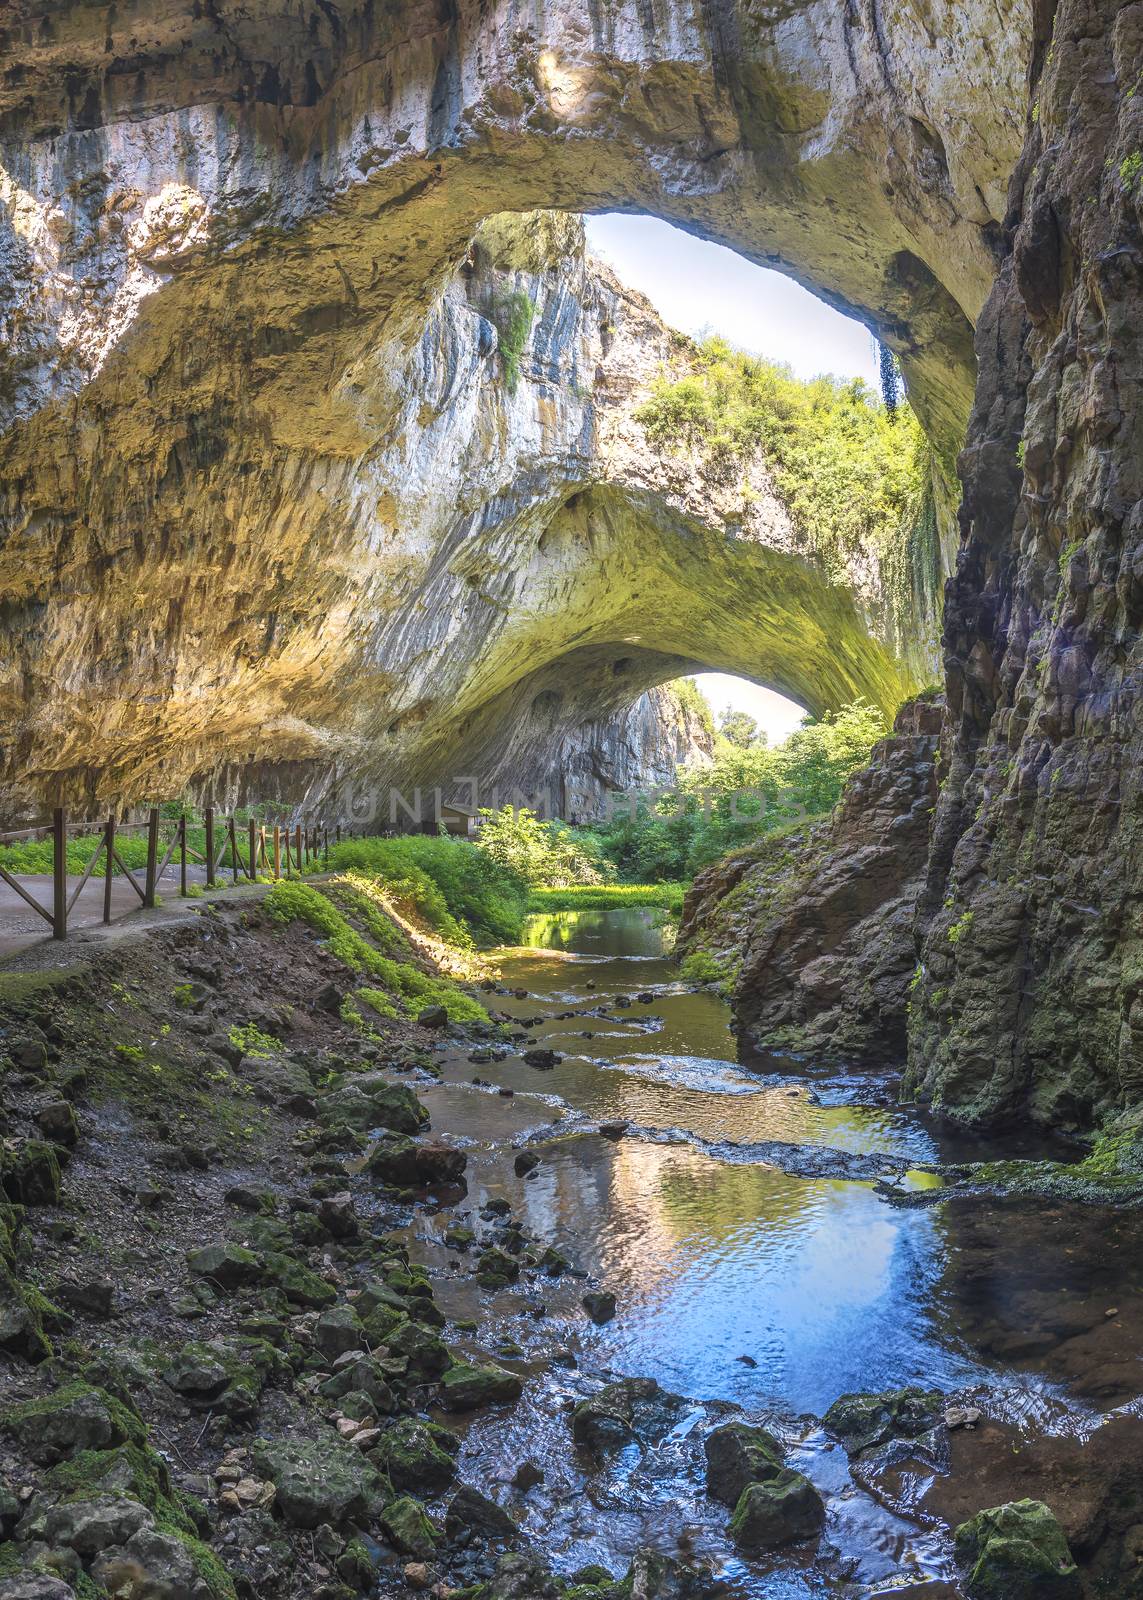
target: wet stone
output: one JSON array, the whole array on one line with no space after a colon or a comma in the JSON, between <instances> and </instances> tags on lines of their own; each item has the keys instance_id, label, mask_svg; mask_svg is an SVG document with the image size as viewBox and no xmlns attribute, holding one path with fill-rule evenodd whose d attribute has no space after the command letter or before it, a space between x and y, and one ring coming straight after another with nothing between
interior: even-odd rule
<instances>
[{"instance_id":1,"label":"wet stone","mask_svg":"<svg viewBox=\"0 0 1143 1600\"><path fill-rule=\"evenodd\" d=\"M764 1429L742 1422L734 1422L715 1429L704 1442L707 1494L731 1507L736 1506L744 1490L750 1483L768 1481L783 1471L783 1456L779 1443Z\"/></svg>"},{"instance_id":2,"label":"wet stone","mask_svg":"<svg viewBox=\"0 0 1143 1600\"><path fill-rule=\"evenodd\" d=\"M1046 1504L1027 1499L982 1511L955 1530L956 1561L966 1570L966 1590L973 1600L1077 1600L1082 1585L1062 1528Z\"/></svg>"},{"instance_id":3,"label":"wet stone","mask_svg":"<svg viewBox=\"0 0 1143 1600\"><path fill-rule=\"evenodd\" d=\"M766 1481L750 1483L742 1492L729 1525L730 1534L736 1544L747 1549L768 1549L817 1537L824 1522L825 1512L823 1501L815 1488L802 1474L789 1470L783 1470Z\"/></svg>"},{"instance_id":4,"label":"wet stone","mask_svg":"<svg viewBox=\"0 0 1143 1600\"><path fill-rule=\"evenodd\" d=\"M611 1320L616 1314L617 1304L615 1295L608 1291L592 1291L582 1297L582 1305L593 1323L601 1325Z\"/></svg>"}]
</instances>

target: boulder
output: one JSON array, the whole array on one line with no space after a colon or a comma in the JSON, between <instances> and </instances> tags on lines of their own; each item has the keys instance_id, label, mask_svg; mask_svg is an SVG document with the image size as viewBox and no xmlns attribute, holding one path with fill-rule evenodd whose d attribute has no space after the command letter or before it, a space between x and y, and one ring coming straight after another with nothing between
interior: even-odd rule
<instances>
[{"instance_id":1,"label":"boulder","mask_svg":"<svg viewBox=\"0 0 1143 1600\"><path fill-rule=\"evenodd\" d=\"M470 1411L487 1405L511 1403L522 1395L523 1381L517 1374L494 1364L476 1365L457 1363L445 1372L441 1380L441 1401L446 1410L458 1412Z\"/></svg>"},{"instance_id":2,"label":"boulder","mask_svg":"<svg viewBox=\"0 0 1143 1600\"><path fill-rule=\"evenodd\" d=\"M382 1510L379 1520L381 1528L390 1544L403 1556L428 1560L434 1552L437 1535L422 1503L411 1495L404 1494Z\"/></svg>"},{"instance_id":3,"label":"boulder","mask_svg":"<svg viewBox=\"0 0 1143 1600\"><path fill-rule=\"evenodd\" d=\"M313 1328L313 1341L316 1348L331 1362L347 1352L360 1349L364 1338L364 1331L361 1319L352 1307L343 1304L332 1306L322 1312Z\"/></svg>"},{"instance_id":4,"label":"boulder","mask_svg":"<svg viewBox=\"0 0 1143 1600\"><path fill-rule=\"evenodd\" d=\"M608 1385L576 1406L571 1414L571 1429L574 1442L598 1454L610 1449L621 1448L635 1438L651 1443L663 1437L675 1423L682 1402L680 1397L662 1389L654 1378L628 1378Z\"/></svg>"},{"instance_id":5,"label":"boulder","mask_svg":"<svg viewBox=\"0 0 1143 1600\"><path fill-rule=\"evenodd\" d=\"M0 1578L0 1600L75 1600L75 1590L61 1578L50 1575L25 1572L6 1578Z\"/></svg>"},{"instance_id":6,"label":"boulder","mask_svg":"<svg viewBox=\"0 0 1143 1600\"><path fill-rule=\"evenodd\" d=\"M442 1139L423 1140L418 1145L415 1157L418 1181L426 1186L454 1184L460 1181L467 1166L467 1153Z\"/></svg>"},{"instance_id":7,"label":"boulder","mask_svg":"<svg viewBox=\"0 0 1143 1600\"><path fill-rule=\"evenodd\" d=\"M403 1417L393 1426L385 1431L370 1455L398 1491L414 1490L427 1495L438 1493L449 1485L456 1477L456 1467L451 1454L442 1446L451 1440L442 1437L444 1430L408 1417Z\"/></svg>"},{"instance_id":8,"label":"boulder","mask_svg":"<svg viewBox=\"0 0 1143 1600\"><path fill-rule=\"evenodd\" d=\"M614 1318L617 1307L615 1295L608 1291L591 1291L584 1295L581 1302L591 1321L599 1326Z\"/></svg>"},{"instance_id":9,"label":"boulder","mask_svg":"<svg viewBox=\"0 0 1143 1600\"><path fill-rule=\"evenodd\" d=\"M721 1600L733 1592L726 1583L715 1577L705 1568L673 1558L657 1550L642 1549L636 1552L620 1593L629 1592L631 1600Z\"/></svg>"},{"instance_id":10,"label":"boulder","mask_svg":"<svg viewBox=\"0 0 1143 1600\"><path fill-rule=\"evenodd\" d=\"M418 1014L417 1019L421 1026L436 1030L445 1029L448 1025L449 1020L446 1008L440 1005L432 1005L422 1008Z\"/></svg>"},{"instance_id":11,"label":"boulder","mask_svg":"<svg viewBox=\"0 0 1143 1600\"><path fill-rule=\"evenodd\" d=\"M729 1525L729 1531L736 1545L746 1549L768 1549L817 1537L825 1520L825 1508L821 1497L808 1479L798 1472L783 1470L766 1481L749 1483L742 1492Z\"/></svg>"},{"instance_id":12,"label":"boulder","mask_svg":"<svg viewBox=\"0 0 1143 1600\"><path fill-rule=\"evenodd\" d=\"M0 1153L0 1179L4 1192L11 1201L25 1205L55 1205L59 1203L61 1184L61 1169L55 1145L42 1141L29 1139L22 1142L14 1150Z\"/></svg>"},{"instance_id":13,"label":"boulder","mask_svg":"<svg viewBox=\"0 0 1143 1600\"><path fill-rule=\"evenodd\" d=\"M319 1116L326 1122L341 1122L358 1131L381 1129L408 1135L420 1132L429 1122L429 1112L408 1086L392 1084L382 1072L358 1075L336 1091L322 1097Z\"/></svg>"},{"instance_id":14,"label":"boulder","mask_svg":"<svg viewBox=\"0 0 1143 1600\"><path fill-rule=\"evenodd\" d=\"M256 1472L276 1485L276 1502L287 1522L296 1527L313 1529L326 1522L335 1525L375 1513L383 1498L381 1481L362 1453L330 1431L323 1431L318 1437L255 1441L251 1455Z\"/></svg>"},{"instance_id":15,"label":"boulder","mask_svg":"<svg viewBox=\"0 0 1143 1600\"><path fill-rule=\"evenodd\" d=\"M187 1264L191 1274L205 1279L219 1287L228 1290L255 1285L263 1279L263 1264L256 1252L226 1241L219 1241L204 1247L187 1251Z\"/></svg>"},{"instance_id":16,"label":"boulder","mask_svg":"<svg viewBox=\"0 0 1143 1600\"><path fill-rule=\"evenodd\" d=\"M385 1342L390 1354L404 1357L407 1361L409 1377L415 1382L426 1383L441 1377L453 1361L449 1351L439 1336L423 1325L407 1317L387 1335Z\"/></svg>"},{"instance_id":17,"label":"boulder","mask_svg":"<svg viewBox=\"0 0 1143 1600\"><path fill-rule=\"evenodd\" d=\"M784 1463L781 1448L775 1439L763 1429L743 1422L733 1422L715 1429L707 1438L704 1445L706 1461L706 1487L708 1495L731 1507L735 1507L746 1487L752 1482L763 1482L774 1478L782 1472Z\"/></svg>"},{"instance_id":18,"label":"boulder","mask_svg":"<svg viewBox=\"0 0 1143 1600\"><path fill-rule=\"evenodd\" d=\"M317 1214L318 1222L332 1238L343 1241L356 1238L359 1233L359 1220L356 1214L352 1194L348 1191L341 1191L320 1201Z\"/></svg>"},{"instance_id":19,"label":"boulder","mask_svg":"<svg viewBox=\"0 0 1143 1600\"><path fill-rule=\"evenodd\" d=\"M842 1443L849 1454L855 1454L893 1438L915 1438L943 1422L945 1403L943 1393L908 1387L899 1390L876 1393L853 1393L844 1395L832 1404L823 1417L824 1429Z\"/></svg>"},{"instance_id":20,"label":"boulder","mask_svg":"<svg viewBox=\"0 0 1143 1600\"><path fill-rule=\"evenodd\" d=\"M87 1500L65 1501L50 1509L43 1520L43 1537L52 1545L65 1545L75 1550L81 1557L88 1559L111 1546L123 1544L143 1528L152 1525L153 1516L146 1506L132 1499L112 1494Z\"/></svg>"},{"instance_id":21,"label":"boulder","mask_svg":"<svg viewBox=\"0 0 1143 1600\"><path fill-rule=\"evenodd\" d=\"M16 1437L35 1461L51 1463L81 1450L104 1450L130 1441L141 1442L144 1432L142 1422L104 1390L76 1381L58 1389L43 1399L28 1402L7 1413L3 1419L3 1429Z\"/></svg>"},{"instance_id":22,"label":"boulder","mask_svg":"<svg viewBox=\"0 0 1143 1600\"><path fill-rule=\"evenodd\" d=\"M958 1563L966 1570L966 1590L973 1600L1073 1600L1081 1594L1081 1582L1063 1530L1050 1509L1040 1501L1027 1499L981 1511L955 1530L955 1552Z\"/></svg>"},{"instance_id":23,"label":"boulder","mask_svg":"<svg viewBox=\"0 0 1143 1600\"><path fill-rule=\"evenodd\" d=\"M446 1509L444 1528L447 1537L454 1540L468 1536L482 1540L511 1541L518 1536L519 1530L513 1518L498 1504L469 1485L461 1485L451 1499Z\"/></svg>"},{"instance_id":24,"label":"boulder","mask_svg":"<svg viewBox=\"0 0 1143 1600\"><path fill-rule=\"evenodd\" d=\"M74 1110L67 1100L57 1100L44 1106L36 1113L36 1121L41 1131L49 1142L69 1149L77 1143L79 1135L79 1128Z\"/></svg>"}]
</instances>

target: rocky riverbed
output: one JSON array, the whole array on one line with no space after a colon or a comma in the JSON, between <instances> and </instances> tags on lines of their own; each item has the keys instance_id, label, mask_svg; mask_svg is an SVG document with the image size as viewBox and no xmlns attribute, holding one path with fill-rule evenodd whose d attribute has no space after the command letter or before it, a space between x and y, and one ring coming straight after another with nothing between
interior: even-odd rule
<instances>
[{"instance_id":1,"label":"rocky riverbed","mask_svg":"<svg viewBox=\"0 0 1143 1600\"><path fill-rule=\"evenodd\" d=\"M1143 1223L1134 1210L944 1188L968 1152L895 1102L896 1078L787 1059L738 1065L722 1000L681 984L649 911L536 919L530 948L504 952L480 990L402 1018L345 963L361 947L254 905L222 903L66 967L3 978L3 1300L0 1306L0 1593L5 1600L391 1594L618 1597L1138 1594ZM359 940L392 951L403 935L341 903Z\"/></svg>"}]
</instances>

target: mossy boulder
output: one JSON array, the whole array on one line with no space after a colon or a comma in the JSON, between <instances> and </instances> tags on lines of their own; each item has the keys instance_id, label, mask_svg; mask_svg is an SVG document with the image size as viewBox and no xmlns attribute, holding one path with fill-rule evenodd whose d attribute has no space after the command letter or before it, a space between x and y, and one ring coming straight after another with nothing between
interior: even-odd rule
<instances>
[{"instance_id":1,"label":"mossy boulder","mask_svg":"<svg viewBox=\"0 0 1143 1600\"><path fill-rule=\"evenodd\" d=\"M704 1445L706 1464L706 1486L708 1495L731 1507L736 1506L744 1490L750 1483L767 1481L776 1477L783 1471L784 1463L780 1445L765 1429L742 1422L733 1422L715 1429L707 1438Z\"/></svg>"},{"instance_id":2,"label":"mossy boulder","mask_svg":"<svg viewBox=\"0 0 1143 1600\"><path fill-rule=\"evenodd\" d=\"M251 1454L256 1471L275 1484L277 1504L287 1522L296 1527L311 1529L326 1523L336 1524L377 1514L384 1500L382 1482L362 1453L328 1430L315 1437L256 1441Z\"/></svg>"},{"instance_id":3,"label":"mossy boulder","mask_svg":"<svg viewBox=\"0 0 1143 1600\"><path fill-rule=\"evenodd\" d=\"M520 1267L519 1261L511 1254L494 1246L484 1250L477 1259L476 1268L477 1281L481 1287L492 1290L504 1287L516 1281L519 1275Z\"/></svg>"},{"instance_id":4,"label":"mossy boulder","mask_svg":"<svg viewBox=\"0 0 1143 1600\"><path fill-rule=\"evenodd\" d=\"M280 1289L291 1304L313 1309L320 1309L333 1304L337 1298L336 1289L291 1255L275 1251L267 1251L264 1256L265 1270L265 1281Z\"/></svg>"},{"instance_id":5,"label":"mossy boulder","mask_svg":"<svg viewBox=\"0 0 1143 1600\"><path fill-rule=\"evenodd\" d=\"M362 1352L351 1362L338 1366L337 1370L319 1385L318 1393L323 1399L338 1400L354 1393L366 1395L378 1413L390 1413L396 1408L394 1395L378 1362Z\"/></svg>"},{"instance_id":6,"label":"mossy boulder","mask_svg":"<svg viewBox=\"0 0 1143 1600\"><path fill-rule=\"evenodd\" d=\"M917 1438L943 1421L945 1398L939 1391L926 1391L914 1386L880 1393L853 1393L844 1395L832 1404L823 1417L824 1429L843 1444L848 1453L856 1454L893 1438Z\"/></svg>"},{"instance_id":7,"label":"mossy boulder","mask_svg":"<svg viewBox=\"0 0 1143 1600\"><path fill-rule=\"evenodd\" d=\"M665 1436L676 1420L682 1402L680 1397L662 1389L656 1380L647 1378L628 1378L605 1386L594 1395L580 1402L571 1413L571 1429L574 1442L598 1454L622 1447L637 1438L645 1442L653 1442Z\"/></svg>"},{"instance_id":8,"label":"mossy boulder","mask_svg":"<svg viewBox=\"0 0 1143 1600\"><path fill-rule=\"evenodd\" d=\"M129 1442L138 1445L145 1444L145 1429L140 1419L123 1404L105 1391L76 1380L43 1397L15 1407L0 1417L0 1427L16 1439L35 1461L48 1464L83 1450L102 1450Z\"/></svg>"},{"instance_id":9,"label":"mossy boulder","mask_svg":"<svg viewBox=\"0 0 1143 1600\"><path fill-rule=\"evenodd\" d=\"M792 1470L783 1470L766 1481L749 1483L744 1489L736 1505L728 1530L736 1545L745 1549L768 1549L817 1537L825 1520L825 1507L820 1495L805 1476Z\"/></svg>"},{"instance_id":10,"label":"mossy boulder","mask_svg":"<svg viewBox=\"0 0 1143 1600\"><path fill-rule=\"evenodd\" d=\"M381 1073L368 1073L356 1077L339 1089L323 1097L318 1109L322 1121L343 1123L356 1131L382 1129L405 1135L417 1134L429 1123L429 1112L409 1087L390 1083Z\"/></svg>"},{"instance_id":11,"label":"mossy boulder","mask_svg":"<svg viewBox=\"0 0 1143 1600\"><path fill-rule=\"evenodd\" d=\"M434 1552L437 1535L422 1503L413 1496L405 1494L395 1500L382 1511L379 1520L386 1538L401 1555L417 1559L428 1559Z\"/></svg>"},{"instance_id":12,"label":"mossy boulder","mask_svg":"<svg viewBox=\"0 0 1143 1600\"><path fill-rule=\"evenodd\" d=\"M474 1410L487 1405L506 1404L517 1400L523 1392L523 1381L517 1374L495 1364L473 1365L456 1363L445 1372L441 1379L441 1401L446 1410L461 1412Z\"/></svg>"},{"instance_id":13,"label":"mossy boulder","mask_svg":"<svg viewBox=\"0 0 1143 1600\"><path fill-rule=\"evenodd\" d=\"M272 1346L257 1338L219 1339L202 1342L189 1342L174 1353L162 1370L162 1380L190 1404L239 1420L246 1420L255 1415L263 1389L273 1378L283 1376L288 1370L286 1362Z\"/></svg>"},{"instance_id":14,"label":"mossy boulder","mask_svg":"<svg viewBox=\"0 0 1143 1600\"><path fill-rule=\"evenodd\" d=\"M1053 1513L1042 1502L1026 1499L979 1512L955 1531L956 1560L967 1571L966 1590L975 1600L1074 1600L1081 1592L1079 1576L1064 1533Z\"/></svg>"},{"instance_id":15,"label":"mossy boulder","mask_svg":"<svg viewBox=\"0 0 1143 1600\"><path fill-rule=\"evenodd\" d=\"M257 1253L245 1247L226 1241L216 1242L187 1252L187 1265L191 1273L224 1290L253 1286L261 1281L263 1276L263 1264Z\"/></svg>"},{"instance_id":16,"label":"mossy boulder","mask_svg":"<svg viewBox=\"0 0 1143 1600\"><path fill-rule=\"evenodd\" d=\"M436 1333L417 1322L407 1318L389 1333L385 1342L391 1356L398 1356L406 1359L409 1378L414 1382L427 1383L441 1377L452 1363L452 1358L446 1346Z\"/></svg>"},{"instance_id":17,"label":"mossy boulder","mask_svg":"<svg viewBox=\"0 0 1143 1600\"><path fill-rule=\"evenodd\" d=\"M328 1307L318 1318L313 1330L314 1345L327 1360L333 1361L347 1352L360 1349L364 1338L364 1331L361 1319L353 1307L342 1304Z\"/></svg>"},{"instance_id":18,"label":"mossy boulder","mask_svg":"<svg viewBox=\"0 0 1143 1600\"><path fill-rule=\"evenodd\" d=\"M59 1203L62 1182L59 1155L56 1147L49 1142L29 1139L23 1141L13 1150L0 1154L0 1183L9 1200L21 1205L55 1205Z\"/></svg>"},{"instance_id":19,"label":"mossy boulder","mask_svg":"<svg viewBox=\"0 0 1143 1600\"><path fill-rule=\"evenodd\" d=\"M401 1419L385 1433L370 1454L397 1490L415 1490L428 1495L440 1492L455 1479L457 1470L451 1453L444 1446L455 1443L442 1429L407 1417Z\"/></svg>"},{"instance_id":20,"label":"mossy boulder","mask_svg":"<svg viewBox=\"0 0 1143 1600\"><path fill-rule=\"evenodd\" d=\"M0 1260L0 1351L34 1363L46 1359L51 1353L51 1346L44 1333L37 1301Z\"/></svg>"},{"instance_id":21,"label":"mossy boulder","mask_svg":"<svg viewBox=\"0 0 1143 1600\"><path fill-rule=\"evenodd\" d=\"M415 1187L419 1181L417 1163L417 1147L414 1140L403 1134L390 1133L378 1140L367 1157L364 1170L373 1181L387 1186L404 1187Z\"/></svg>"}]
</instances>

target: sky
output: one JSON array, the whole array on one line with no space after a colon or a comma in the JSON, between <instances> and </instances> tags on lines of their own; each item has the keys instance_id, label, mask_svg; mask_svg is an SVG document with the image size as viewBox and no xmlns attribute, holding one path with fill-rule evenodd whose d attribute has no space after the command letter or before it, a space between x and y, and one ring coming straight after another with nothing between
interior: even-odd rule
<instances>
[{"instance_id":1,"label":"sky","mask_svg":"<svg viewBox=\"0 0 1143 1600\"><path fill-rule=\"evenodd\" d=\"M839 377L862 376L875 389L879 384L877 353L871 334L863 325L837 312L789 278L749 262L727 248L697 238L657 218L608 214L586 218L589 248L608 262L622 281L645 294L668 324L695 336L713 331L752 353L789 363L797 375L808 379L828 371ZM725 674L710 673L695 675L717 716L727 706L750 713L774 745L797 727L805 713L801 707L772 690Z\"/></svg>"}]
</instances>

